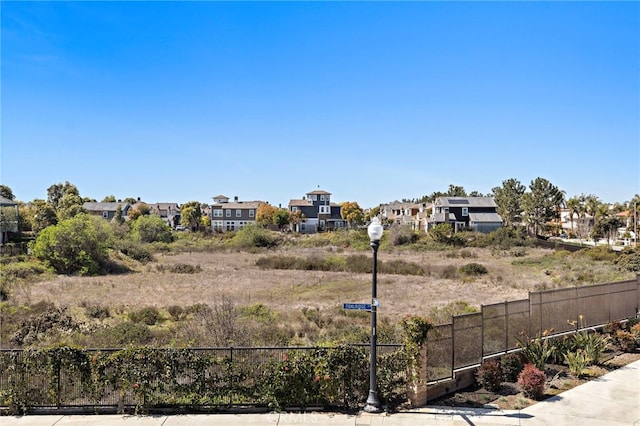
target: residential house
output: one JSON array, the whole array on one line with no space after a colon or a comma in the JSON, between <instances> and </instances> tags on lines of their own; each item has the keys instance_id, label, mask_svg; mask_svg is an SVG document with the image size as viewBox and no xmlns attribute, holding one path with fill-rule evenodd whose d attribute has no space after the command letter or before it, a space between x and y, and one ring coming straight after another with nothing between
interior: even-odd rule
<instances>
[{"instance_id":1,"label":"residential house","mask_svg":"<svg viewBox=\"0 0 640 426\"><path fill-rule=\"evenodd\" d=\"M127 218L129 210L132 206L128 203L118 202L83 202L83 208L90 214L94 215L99 216L109 221L112 221L116 215L116 213L118 206L121 206L122 216L125 220Z\"/></svg>"},{"instance_id":2,"label":"residential house","mask_svg":"<svg viewBox=\"0 0 640 426\"><path fill-rule=\"evenodd\" d=\"M0 243L6 243L9 239L9 233L19 233L18 220L18 204L10 199L0 196Z\"/></svg>"},{"instance_id":3,"label":"residential house","mask_svg":"<svg viewBox=\"0 0 640 426\"><path fill-rule=\"evenodd\" d=\"M210 208L211 225L213 230L217 232L222 232L239 230L245 227L256 223L257 210L261 204L266 204L262 201L239 201L237 195L231 203L228 197L221 195L213 197L213 204Z\"/></svg>"},{"instance_id":4,"label":"residential house","mask_svg":"<svg viewBox=\"0 0 640 426\"><path fill-rule=\"evenodd\" d=\"M380 205L380 214L383 219L387 219L388 223L404 226L410 226L414 229L424 229L424 214L427 210L427 203L410 203L395 201L394 202ZM419 217L423 219L421 222Z\"/></svg>"},{"instance_id":5,"label":"residential house","mask_svg":"<svg viewBox=\"0 0 640 426\"><path fill-rule=\"evenodd\" d=\"M170 226L174 228L180 224L180 214L181 210L179 204L175 203L157 203L149 205L152 214L159 216Z\"/></svg>"},{"instance_id":6,"label":"residential house","mask_svg":"<svg viewBox=\"0 0 640 426\"><path fill-rule=\"evenodd\" d=\"M300 211L303 217L302 222L291 224L293 232L308 233L313 233L325 231L330 231L345 228L347 224L341 217L341 206L331 202L331 193L319 189L307 193L302 199L291 199L289 203L288 207L291 212Z\"/></svg>"},{"instance_id":7,"label":"residential house","mask_svg":"<svg viewBox=\"0 0 640 426\"><path fill-rule=\"evenodd\" d=\"M560 226L564 234L568 236L582 238L587 238L591 229L594 224L594 217L586 213L579 214L578 212L571 213L570 209L566 208L561 208L559 212L560 218Z\"/></svg>"},{"instance_id":8,"label":"residential house","mask_svg":"<svg viewBox=\"0 0 640 426\"><path fill-rule=\"evenodd\" d=\"M436 198L434 202L432 213L427 223L427 229L441 223L446 223L451 224L455 232L468 229L478 232L488 233L502 227L502 218L497 212L497 206L492 197L449 197L445 196Z\"/></svg>"}]
</instances>

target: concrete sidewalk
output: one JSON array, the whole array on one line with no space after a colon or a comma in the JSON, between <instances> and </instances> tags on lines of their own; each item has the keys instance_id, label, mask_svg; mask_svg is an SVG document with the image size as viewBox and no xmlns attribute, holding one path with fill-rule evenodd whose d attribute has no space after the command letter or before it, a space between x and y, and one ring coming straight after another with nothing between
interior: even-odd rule
<instances>
[{"instance_id":1,"label":"concrete sidewalk","mask_svg":"<svg viewBox=\"0 0 640 426\"><path fill-rule=\"evenodd\" d=\"M0 417L0 426L174 426L229 425L307 425L311 424L345 426L363 426L367 425L386 426L444 425L465 426L473 425L484 426L492 425L515 426L553 425L558 426L640 426L640 360L594 380L521 410L466 409L429 406L392 414L370 414L362 413L355 415L322 412L292 413L235 414L149 416L107 415L39 415L15 417Z\"/></svg>"}]
</instances>

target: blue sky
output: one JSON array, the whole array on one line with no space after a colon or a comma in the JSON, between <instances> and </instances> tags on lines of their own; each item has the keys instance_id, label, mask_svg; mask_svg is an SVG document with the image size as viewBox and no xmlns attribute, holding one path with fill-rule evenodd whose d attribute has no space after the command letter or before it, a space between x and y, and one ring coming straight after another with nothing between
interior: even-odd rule
<instances>
[{"instance_id":1,"label":"blue sky","mask_svg":"<svg viewBox=\"0 0 640 426\"><path fill-rule=\"evenodd\" d=\"M604 202L625 202L640 192L640 2L19 2L1 2L1 182L11 187L18 200L45 199L48 186L69 181L79 188L81 195L99 200L113 193L117 198L138 197L148 202L209 202L217 194L284 205L319 187L332 193L332 202L356 201L363 207L445 191L450 184L485 193L512 177L527 185L538 176L547 179L570 196L595 193Z\"/></svg>"}]
</instances>

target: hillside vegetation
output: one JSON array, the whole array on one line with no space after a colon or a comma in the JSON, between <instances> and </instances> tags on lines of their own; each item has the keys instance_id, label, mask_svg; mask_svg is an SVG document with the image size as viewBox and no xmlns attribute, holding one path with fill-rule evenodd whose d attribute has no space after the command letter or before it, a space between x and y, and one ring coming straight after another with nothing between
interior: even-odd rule
<instances>
[{"instance_id":1,"label":"hillside vegetation","mask_svg":"<svg viewBox=\"0 0 640 426\"><path fill-rule=\"evenodd\" d=\"M90 268L79 267L70 274L68 263L48 252L43 256L2 257L2 347L43 347L58 343L89 347L121 347L130 345L199 346L303 345L344 342L367 342L370 334L369 313L341 309L344 302L370 303L371 294L371 253L366 231L358 230L312 235L295 235L251 227L238 232L215 235L181 232L151 243L117 230L99 246L100 262L89 262ZM632 250L619 255L602 246L574 252L538 248L518 233L504 229L488 235L461 233L453 241L439 241L401 229L391 229L383 238L378 255L379 343L400 342L400 320L409 314L423 316L435 323L447 322L452 314L476 311L481 305L526 298L530 291L624 280L635 278L638 253Z\"/></svg>"}]
</instances>

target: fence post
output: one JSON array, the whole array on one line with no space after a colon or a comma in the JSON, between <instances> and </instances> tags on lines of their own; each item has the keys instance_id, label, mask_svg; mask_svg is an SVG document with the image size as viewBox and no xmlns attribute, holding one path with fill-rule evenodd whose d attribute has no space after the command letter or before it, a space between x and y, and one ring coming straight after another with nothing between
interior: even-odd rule
<instances>
[{"instance_id":1,"label":"fence post","mask_svg":"<svg viewBox=\"0 0 640 426\"><path fill-rule=\"evenodd\" d=\"M417 360L409 360L409 367L407 385L407 396L412 407L417 407L426 405L427 401L427 355L427 345L424 344L420 346L419 355Z\"/></svg>"}]
</instances>

